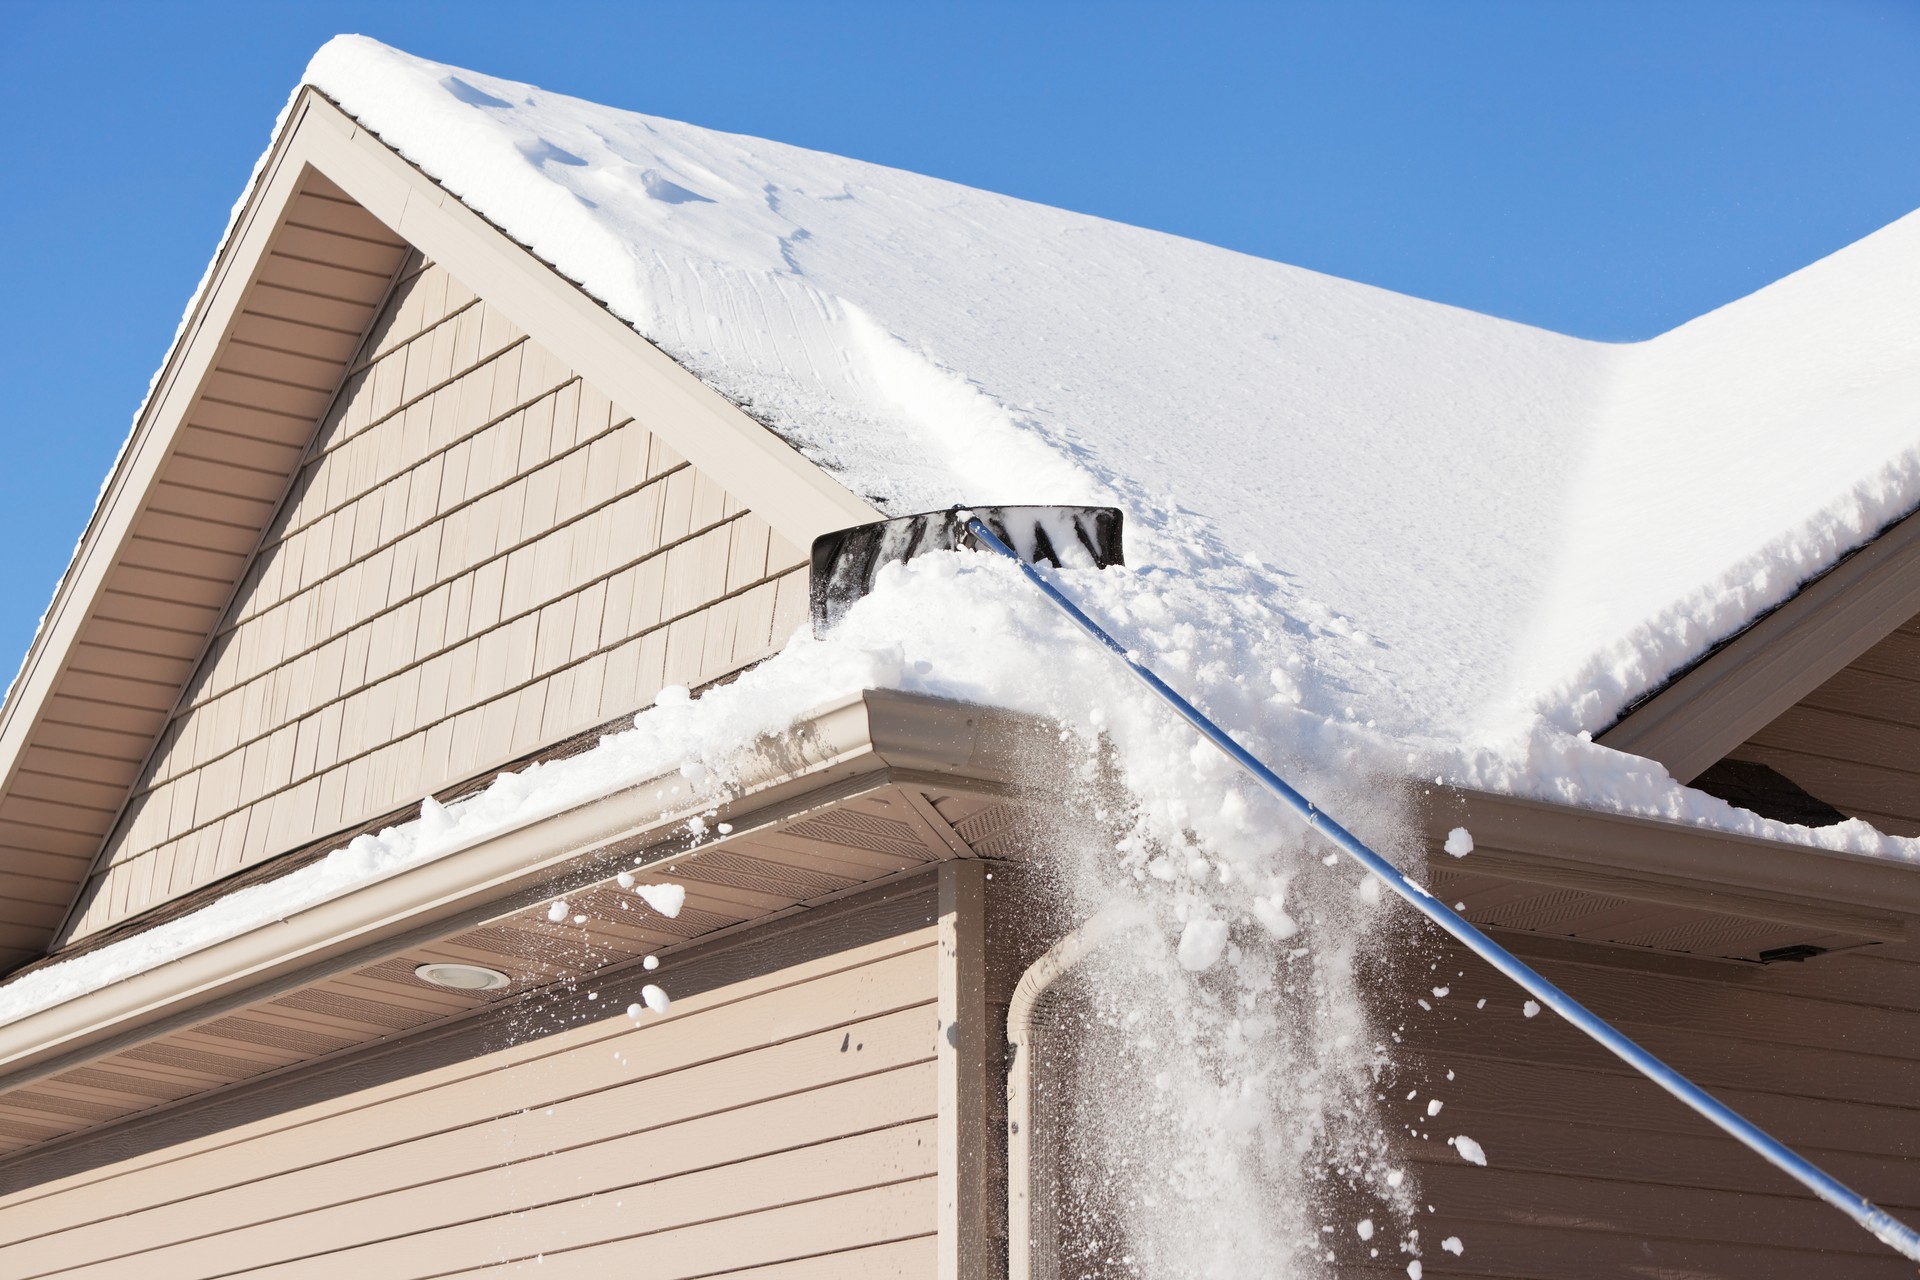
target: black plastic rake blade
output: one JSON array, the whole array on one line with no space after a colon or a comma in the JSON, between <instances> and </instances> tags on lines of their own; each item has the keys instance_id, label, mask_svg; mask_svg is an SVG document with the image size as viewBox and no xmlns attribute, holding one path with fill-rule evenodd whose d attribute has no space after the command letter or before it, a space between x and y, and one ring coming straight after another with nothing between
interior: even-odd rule
<instances>
[{"instance_id":1,"label":"black plastic rake blade","mask_svg":"<svg viewBox=\"0 0 1920 1280\"><path fill-rule=\"evenodd\" d=\"M1073 568L1102 568L1123 563L1122 514L1117 508L1069 506L1006 506L958 508L892 519L822 534L812 544L810 598L814 635L823 636L855 602L869 593L881 568L931 552L979 548L966 526L966 519L978 518L1026 562Z\"/></svg>"}]
</instances>

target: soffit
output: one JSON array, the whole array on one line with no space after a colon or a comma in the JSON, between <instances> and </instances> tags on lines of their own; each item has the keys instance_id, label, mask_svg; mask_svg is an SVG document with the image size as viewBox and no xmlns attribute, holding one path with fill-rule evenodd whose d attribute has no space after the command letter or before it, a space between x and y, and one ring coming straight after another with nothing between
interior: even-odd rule
<instances>
[{"instance_id":1,"label":"soffit","mask_svg":"<svg viewBox=\"0 0 1920 1280\"><path fill-rule=\"evenodd\" d=\"M1427 808L1428 872L1431 889L1477 926L1629 948L1748 962L1797 946L1832 951L1906 941L1920 916L1920 868L1886 859L1748 837L1656 820L1480 793L1446 792L1431 796ZM1464 825L1475 840L1472 852L1458 859L1440 851L1449 830Z\"/></svg>"},{"instance_id":2,"label":"soffit","mask_svg":"<svg viewBox=\"0 0 1920 1280\"><path fill-rule=\"evenodd\" d=\"M203 651L408 249L403 242L317 172L276 164L262 178L261 193L276 204L271 215L243 219L141 420L61 588L0 722L0 963L8 968L42 951L55 933Z\"/></svg>"},{"instance_id":3,"label":"soffit","mask_svg":"<svg viewBox=\"0 0 1920 1280\"><path fill-rule=\"evenodd\" d=\"M286 938L301 927L296 919L263 928L265 961L209 956L206 983L182 973L183 961L137 977L173 985L171 998L121 985L48 1011L66 1032L28 1020L0 1030L6 1064L0 1079L0 1155L21 1152L172 1105L517 1004L537 1013L545 993L639 980L645 955L660 957L659 980L669 986L676 952L779 920L813 913L861 892L913 878L941 861L966 857L1023 858L1036 844L1034 813L1009 791L1015 750L1041 731L1023 717L903 695L871 693L823 714L762 755L763 771L694 838L685 820L706 809L674 774L498 841L448 855L413 889L401 877L360 890L339 919L355 920L355 932L300 951ZM421 982L412 970L433 960L477 964L510 974L513 985L489 994L454 992ZM616 882L623 870L645 883L671 882L688 890L683 910L667 919ZM114 1013L96 1018L78 1005L114 1002ZM548 918L556 897L569 904L561 921ZM449 887L470 878L465 895Z\"/></svg>"},{"instance_id":4,"label":"soffit","mask_svg":"<svg viewBox=\"0 0 1920 1280\"><path fill-rule=\"evenodd\" d=\"M621 404L647 405L651 428L798 546L827 530L873 518L874 510L441 189L312 90L297 98L134 430L0 717L0 971L42 954L54 936L242 575L406 255L419 247Z\"/></svg>"}]
</instances>

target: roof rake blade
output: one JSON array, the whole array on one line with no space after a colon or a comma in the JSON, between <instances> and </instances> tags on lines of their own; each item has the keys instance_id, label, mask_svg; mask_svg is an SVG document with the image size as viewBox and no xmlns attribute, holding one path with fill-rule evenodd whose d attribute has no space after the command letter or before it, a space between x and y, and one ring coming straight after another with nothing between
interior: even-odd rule
<instances>
[{"instance_id":1,"label":"roof rake blade","mask_svg":"<svg viewBox=\"0 0 1920 1280\"><path fill-rule=\"evenodd\" d=\"M827 533L813 540L811 555L810 602L814 635L823 636L856 602L872 592L877 576L885 567L937 551L988 549L970 527L977 522L1022 563L1097 569L1123 564L1123 515L1117 508L1055 505L956 508L902 517Z\"/></svg>"}]
</instances>

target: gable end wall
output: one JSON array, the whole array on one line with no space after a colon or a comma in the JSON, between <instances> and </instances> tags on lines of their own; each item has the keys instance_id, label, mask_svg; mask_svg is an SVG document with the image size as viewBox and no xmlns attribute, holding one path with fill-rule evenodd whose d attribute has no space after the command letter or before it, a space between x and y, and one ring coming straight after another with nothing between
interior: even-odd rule
<instances>
[{"instance_id":1,"label":"gable end wall","mask_svg":"<svg viewBox=\"0 0 1920 1280\"><path fill-rule=\"evenodd\" d=\"M394 289L201 663L170 720L88 882L64 940L82 937L246 866L361 823L648 703L662 685L707 683L768 655L805 617L803 554L647 430L645 410L616 406L439 266L419 261Z\"/></svg>"}]
</instances>

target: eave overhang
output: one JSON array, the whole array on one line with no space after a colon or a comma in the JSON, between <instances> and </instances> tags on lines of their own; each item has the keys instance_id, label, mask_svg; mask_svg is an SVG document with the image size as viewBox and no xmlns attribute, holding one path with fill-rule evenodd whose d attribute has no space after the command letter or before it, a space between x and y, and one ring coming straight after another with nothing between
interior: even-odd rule
<instances>
[{"instance_id":1,"label":"eave overhang","mask_svg":"<svg viewBox=\"0 0 1920 1280\"><path fill-rule=\"evenodd\" d=\"M780 919L919 872L944 859L1007 853L1016 846L1018 758L1051 739L1031 717L910 695L871 691L820 708L797 726L741 755L728 800L717 806L675 772L461 847L0 1026L0 1114L34 1111L34 1100L61 1097L63 1073L105 1064L118 1073L145 1069L120 1055L245 1011L256 1023L265 1005L392 959L459 957L446 948L505 926L553 939L549 980L560 981L638 963L605 933L622 919L602 911L596 940L569 924L549 925L545 904L561 894L579 902L612 900L618 873L683 884L689 895L680 938L646 947L670 960L674 948ZM689 835L688 819L705 813L711 823L702 837ZM494 997L475 995L454 1016L483 1010ZM539 988L529 979L498 997L516 997ZM752 863L773 867L777 876L753 881ZM390 1038L380 1027L369 1027L359 1043ZM782 877L795 887L785 894L768 891ZM67 1134L98 1126L70 1121Z\"/></svg>"},{"instance_id":2,"label":"eave overhang","mask_svg":"<svg viewBox=\"0 0 1920 1280\"><path fill-rule=\"evenodd\" d=\"M1920 914L1920 864L1737 834L1701 826L1480 792L1448 789L1426 797L1427 865L1436 893L1465 901L1469 920L1486 927L1733 960L1758 961L1764 952L1804 945L1830 950L1907 940ZM1447 833L1464 826L1473 836L1474 850L1460 859L1443 853Z\"/></svg>"}]
</instances>

